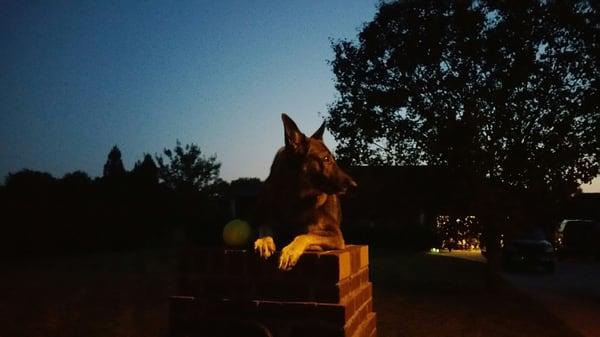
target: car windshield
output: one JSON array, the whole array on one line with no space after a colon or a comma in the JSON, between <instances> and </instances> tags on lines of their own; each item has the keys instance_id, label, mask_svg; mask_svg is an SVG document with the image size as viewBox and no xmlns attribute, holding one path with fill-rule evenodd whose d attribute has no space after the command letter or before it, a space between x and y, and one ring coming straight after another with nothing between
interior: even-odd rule
<instances>
[{"instance_id":1,"label":"car windshield","mask_svg":"<svg viewBox=\"0 0 600 337\"><path fill-rule=\"evenodd\" d=\"M561 222L558 232L562 232L564 231L566 227L584 226L588 226L593 225L593 221L589 220L565 220Z\"/></svg>"}]
</instances>

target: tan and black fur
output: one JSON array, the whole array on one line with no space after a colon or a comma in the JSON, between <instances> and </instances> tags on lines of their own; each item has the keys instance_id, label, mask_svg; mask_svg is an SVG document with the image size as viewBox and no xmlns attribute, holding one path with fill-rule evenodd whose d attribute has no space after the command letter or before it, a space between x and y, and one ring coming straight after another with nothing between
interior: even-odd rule
<instances>
[{"instance_id":1,"label":"tan and black fur","mask_svg":"<svg viewBox=\"0 0 600 337\"><path fill-rule=\"evenodd\" d=\"M257 221L259 225L259 237L255 242L255 250L264 258L269 258L276 249L275 240L278 245L285 244L280 256L279 269L290 270L306 250L327 250L344 248L344 240L340 229L341 215L340 201L338 195L357 185L336 163L331 153L322 140L325 123L310 137L306 137L286 114L282 114L285 144L277 153L271 167L271 172L265 183L265 189L258 207Z\"/></svg>"}]
</instances>

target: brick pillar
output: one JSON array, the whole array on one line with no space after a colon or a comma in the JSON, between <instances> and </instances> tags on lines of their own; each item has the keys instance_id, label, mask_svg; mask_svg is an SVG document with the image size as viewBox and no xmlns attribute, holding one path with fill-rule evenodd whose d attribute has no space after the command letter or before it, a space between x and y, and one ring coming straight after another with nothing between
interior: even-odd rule
<instances>
[{"instance_id":1,"label":"brick pillar","mask_svg":"<svg viewBox=\"0 0 600 337\"><path fill-rule=\"evenodd\" d=\"M252 252L243 250L191 249L184 253L178 295L171 298L170 332L172 337L195 336L204 337L376 337L376 316L372 309L372 285L369 280L368 259L368 246L349 245L345 249L325 252L306 252L291 271L280 271L277 267L278 253L265 261Z\"/></svg>"}]
</instances>

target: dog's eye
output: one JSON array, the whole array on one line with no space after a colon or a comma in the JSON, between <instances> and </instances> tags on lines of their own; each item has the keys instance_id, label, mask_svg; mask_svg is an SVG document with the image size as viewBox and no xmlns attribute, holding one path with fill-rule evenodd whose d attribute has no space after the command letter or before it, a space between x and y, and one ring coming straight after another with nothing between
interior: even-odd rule
<instances>
[{"instance_id":1,"label":"dog's eye","mask_svg":"<svg viewBox=\"0 0 600 337\"><path fill-rule=\"evenodd\" d=\"M328 156L324 156L323 159L324 162L329 163L331 160L330 156L326 155Z\"/></svg>"}]
</instances>

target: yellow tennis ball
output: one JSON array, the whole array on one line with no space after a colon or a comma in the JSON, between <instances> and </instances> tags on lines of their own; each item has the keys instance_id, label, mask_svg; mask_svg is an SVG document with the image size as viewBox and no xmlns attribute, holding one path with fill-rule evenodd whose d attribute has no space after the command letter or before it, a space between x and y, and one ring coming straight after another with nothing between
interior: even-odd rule
<instances>
[{"instance_id":1,"label":"yellow tennis ball","mask_svg":"<svg viewBox=\"0 0 600 337\"><path fill-rule=\"evenodd\" d=\"M223 232L223 238L226 245L231 246L242 246L247 243L251 233L251 229L248 223L242 220L238 219L234 219L225 225Z\"/></svg>"}]
</instances>

